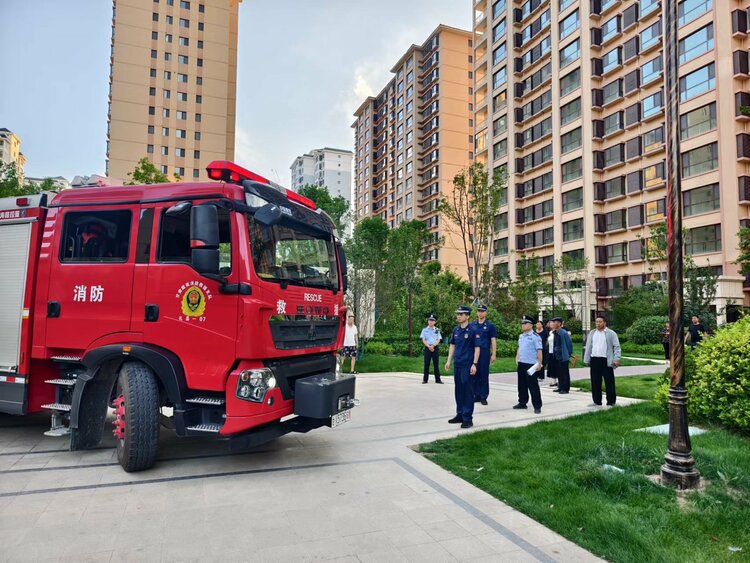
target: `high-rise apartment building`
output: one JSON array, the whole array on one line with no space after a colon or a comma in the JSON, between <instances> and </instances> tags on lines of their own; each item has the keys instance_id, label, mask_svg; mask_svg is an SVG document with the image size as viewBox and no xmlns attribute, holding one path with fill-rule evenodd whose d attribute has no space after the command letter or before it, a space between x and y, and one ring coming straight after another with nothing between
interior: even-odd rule
<instances>
[{"instance_id":1,"label":"high-rise apartment building","mask_svg":"<svg viewBox=\"0 0 750 563\"><path fill-rule=\"evenodd\" d=\"M290 167L292 190L296 192L305 185L326 186L332 197L341 196L351 203L352 196L352 151L325 147L320 149L316 149L297 157Z\"/></svg>"},{"instance_id":2,"label":"high-rise apartment building","mask_svg":"<svg viewBox=\"0 0 750 563\"><path fill-rule=\"evenodd\" d=\"M393 77L377 96L367 98L355 113L356 119L352 126L355 132L355 200L352 205L358 219L369 216L380 216L392 229L405 220L421 219L425 222L432 236L432 243L425 247L423 260L439 260L443 266L465 276L465 261L458 249L462 247L458 235L437 211L438 201L450 193L454 176L471 165L473 153L472 60L472 33L440 24L423 45L412 45L391 69Z\"/></svg>"},{"instance_id":3,"label":"high-rise apartment building","mask_svg":"<svg viewBox=\"0 0 750 563\"><path fill-rule=\"evenodd\" d=\"M15 163L18 176L22 181L24 176L24 167L26 162L26 158L20 149L21 141L18 136L7 128L0 128L0 164L4 164Z\"/></svg>"},{"instance_id":4,"label":"high-rise apartment building","mask_svg":"<svg viewBox=\"0 0 750 563\"><path fill-rule=\"evenodd\" d=\"M237 52L238 6L241 0L113 0L112 40L107 149L107 175L125 179L141 158L148 157L163 173L188 179L207 179L204 166L212 160L232 160L234 156Z\"/></svg>"},{"instance_id":5,"label":"high-rise apartment building","mask_svg":"<svg viewBox=\"0 0 750 563\"><path fill-rule=\"evenodd\" d=\"M555 259L565 256L588 259L591 290L586 299L592 310L605 308L609 300L629 288L666 275L647 264L644 252L652 226L665 221L666 205L662 3L657 0L474 0L475 71L475 156L491 170L504 169L508 175L509 196L496 217L495 263L498 270L514 276L525 258L533 256L548 273ZM738 229L750 222L750 77L747 1L684 0L679 3L679 79L682 192L686 252L698 263L721 273L716 303L719 311L730 302L748 304L750 281L737 274Z\"/></svg>"}]
</instances>

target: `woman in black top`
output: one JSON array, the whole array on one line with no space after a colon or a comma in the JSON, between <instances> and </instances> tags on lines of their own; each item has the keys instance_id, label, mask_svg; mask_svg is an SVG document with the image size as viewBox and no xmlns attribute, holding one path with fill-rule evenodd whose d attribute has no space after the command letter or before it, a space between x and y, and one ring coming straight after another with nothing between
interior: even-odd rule
<instances>
[{"instance_id":1,"label":"woman in black top","mask_svg":"<svg viewBox=\"0 0 750 563\"><path fill-rule=\"evenodd\" d=\"M543 363L542 368L536 373L538 380L543 380L545 376L545 370L547 366L548 358L548 350L547 341L549 334L549 332L541 321L538 321L536 324L535 332L541 339L542 343L543 359Z\"/></svg>"}]
</instances>

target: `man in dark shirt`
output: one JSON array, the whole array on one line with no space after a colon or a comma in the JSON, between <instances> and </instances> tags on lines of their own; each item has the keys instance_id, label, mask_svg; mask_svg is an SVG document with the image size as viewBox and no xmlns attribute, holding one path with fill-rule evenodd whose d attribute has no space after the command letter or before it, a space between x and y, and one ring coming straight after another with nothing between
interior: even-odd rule
<instances>
[{"instance_id":1,"label":"man in dark shirt","mask_svg":"<svg viewBox=\"0 0 750 563\"><path fill-rule=\"evenodd\" d=\"M451 360L454 360L454 378L456 409L456 416L450 419L448 423L455 424L460 423L462 428L469 428L473 426L474 396L473 392L472 379L476 375L480 352L475 330L469 322L471 310L468 306L462 305L456 311L458 325L452 331L448 356L445 366L447 372L450 368Z\"/></svg>"},{"instance_id":2,"label":"man in dark shirt","mask_svg":"<svg viewBox=\"0 0 750 563\"><path fill-rule=\"evenodd\" d=\"M691 318L691 324L688 329L688 333L690 336L689 344L691 348L695 348L695 346L701 342L706 331L704 326L702 325L698 316L694 314Z\"/></svg>"}]
</instances>

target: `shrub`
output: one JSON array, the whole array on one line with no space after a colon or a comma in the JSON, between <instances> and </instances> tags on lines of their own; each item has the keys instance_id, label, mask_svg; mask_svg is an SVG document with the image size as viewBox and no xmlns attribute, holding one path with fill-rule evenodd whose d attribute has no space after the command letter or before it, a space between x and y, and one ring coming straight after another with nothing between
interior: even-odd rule
<instances>
[{"instance_id":1,"label":"shrub","mask_svg":"<svg viewBox=\"0 0 750 563\"><path fill-rule=\"evenodd\" d=\"M638 319L627 329L626 334L629 342L635 344L657 344L661 342L661 333L668 318L661 316L646 316Z\"/></svg>"},{"instance_id":2,"label":"shrub","mask_svg":"<svg viewBox=\"0 0 750 563\"><path fill-rule=\"evenodd\" d=\"M576 335L582 335L582 322L576 318L572 317L565 321L564 325L568 330L570 332L571 336Z\"/></svg>"},{"instance_id":3,"label":"shrub","mask_svg":"<svg viewBox=\"0 0 750 563\"><path fill-rule=\"evenodd\" d=\"M394 351L393 346L384 342L370 341L365 346L365 352L374 354L383 355L393 355Z\"/></svg>"},{"instance_id":4,"label":"shrub","mask_svg":"<svg viewBox=\"0 0 750 563\"><path fill-rule=\"evenodd\" d=\"M620 338L621 346L623 355L629 355L633 356L644 355L656 355L663 356L663 346L660 344L649 344L637 345L626 341L623 343L624 339Z\"/></svg>"},{"instance_id":5,"label":"shrub","mask_svg":"<svg viewBox=\"0 0 750 563\"><path fill-rule=\"evenodd\" d=\"M498 358L503 357L514 357L516 353L517 349L517 339L518 335L517 334L514 340L497 340L496 355Z\"/></svg>"},{"instance_id":6,"label":"shrub","mask_svg":"<svg viewBox=\"0 0 750 563\"><path fill-rule=\"evenodd\" d=\"M707 338L692 352L686 351L686 385L689 397L688 408L690 416L712 422L719 423L729 428L740 430L746 433L750 432L750 317L745 317L735 323L726 325L718 330L714 336ZM666 406L665 397L668 391L668 383L664 383L657 396L661 405Z\"/></svg>"}]
</instances>

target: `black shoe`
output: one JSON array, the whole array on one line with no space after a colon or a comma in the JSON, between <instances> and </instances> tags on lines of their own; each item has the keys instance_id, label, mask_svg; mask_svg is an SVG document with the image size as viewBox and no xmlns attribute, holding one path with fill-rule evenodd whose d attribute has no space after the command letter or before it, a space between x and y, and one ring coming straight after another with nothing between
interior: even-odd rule
<instances>
[{"instance_id":1,"label":"black shoe","mask_svg":"<svg viewBox=\"0 0 750 563\"><path fill-rule=\"evenodd\" d=\"M481 402L482 405L487 405L488 403L486 399L482 399Z\"/></svg>"},{"instance_id":2,"label":"black shoe","mask_svg":"<svg viewBox=\"0 0 750 563\"><path fill-rule=\"evenodd\" d=\"M559 389L554 389L553 392L558 393L560 392Z\"/></svg>"},{"instance_id":3,"label":"black shoe","mask_svg":"<svg viewBox=\"0 0 750 563\"><path fill-rule=\"evenodd\" d=\"M559 394L569 394L569 391L559 391Z\"/></svg>"},{"instance_id":4,"label":"black shoe","mask_svg":"<svg viewBox=\"0 0 750 563\"><path fill-rule=\"evenodd\" d=\"M538 409L534 409L534 413L537 414L541 414L541 410L540 408Z\"/></svg>"},{"instance_id":5,"label":"black shoe","mask_svg":"<svg viewBox=\"0 0 750 563\"><path fill-rule=\"evenodd\" d=\"M527 409L527 406L519 403L519 404L514 405L512 408L515 409Z\"/></svg>"},{"instance_id":6,"label":"black shoe","mask_svg":"<svg viewBox=\"0 0 750 563\"><path fill-rule=\"evenodd\" d=\"M463 429L471 428L473 425L473 423L471 422L462 422L461 427Z\"/></svg>"},{"instance_id":7,"label":"black shoe","mask_svg":"<svg viewBox=\"0 0 750 563\"><path fill-rule=\"evenodd\" d=\"M462 417L458 416L456 416L447 421L451 424L455 424L462 423L463 421Z\"/></svg>"},{"instance_id":8,"label":"black shoe","mask_svg":"<svg viewBox=\"0 0 750 563\"><path fill-rule=\"evenodd\" d=\"M429 381L424 381L423 379L422 384L427 384L428 382Z\"/></svg>"},{"instance_id":9,"label":"black shoe","mask_svg":"<svg viewBox=\"0 0 750 563\"><path fill-rule=\"evenodd\" d=\"M481 400L479 398L475 398L474 401L474 403L479 403Z\"/></svg>"},{"instance_id":10,"label":"black shoe","mask_svg":"<svg viewBox=\"0 0 750 563\"><path fill-rule=\"evenodd\" d=\"M442 384L444 383L440 380L438 380L437 379L436 384Z\"/></svg>"}]
</instances>

